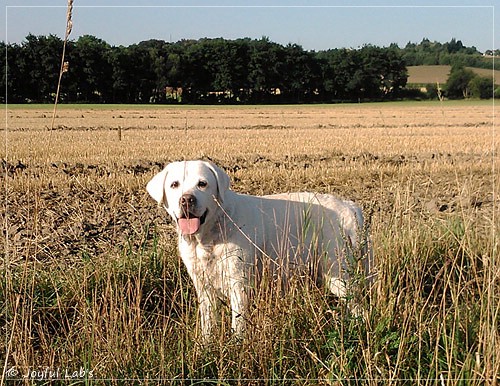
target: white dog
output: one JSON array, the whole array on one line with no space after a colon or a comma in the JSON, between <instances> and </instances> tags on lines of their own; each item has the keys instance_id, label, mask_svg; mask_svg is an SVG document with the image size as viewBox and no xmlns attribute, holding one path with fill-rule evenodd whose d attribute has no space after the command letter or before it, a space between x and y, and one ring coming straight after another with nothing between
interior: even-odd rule
<instances>
[{"instance_id":1,"label":"white dog","mask_svg":"<svg viewBox=\"0 0 500 386\"><path fill-rule=\"evenodd\" d=\"M154 199L165 208L177 225L180 255L194 284L198 296L202 332L205 338L209 337L216 320L218 299L229 298L232 314L232 329L241 334L244 329L250 289L265 271L285 282L291 272L307 272L319 283L327 286L331 292L340 297L345 296L350 269L360 247L365 249L365 268L369 266L371 253L366 249L366 239L362 238L363 216L360 208L351 201L344 201L327 194L299 193L281 194L261 197L239 194L230 189L230 178L223 170L211 163L202 161L171 162L147 184L147 190Z\"/></svg>"}]
</instances>

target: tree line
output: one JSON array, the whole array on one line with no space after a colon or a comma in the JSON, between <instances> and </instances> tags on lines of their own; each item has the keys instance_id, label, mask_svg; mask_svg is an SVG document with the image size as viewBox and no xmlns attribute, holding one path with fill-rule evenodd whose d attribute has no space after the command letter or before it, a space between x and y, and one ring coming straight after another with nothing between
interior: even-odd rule
<instances>
[{"instance_id":1,"label":"tree line","mask_svg":"<svg viewBox=\"0 0 500 386\"><path fill-rule=\"evenodd\" d=\"M266 38L228 40L220 38L215 39L183 40L173 43L157 40L150 40L128 46L112 46L97 37L86 35L67 43L65 72L62 78L60 101L70 103L298 103L396 99L406 96L408 50L393 45L386 47L367 45L357 49L333 49L321 51L308 51L296 44L281 45ZM4 103L53 102L59 74L63 41L55 35L37 36L31 34L20 44L0 43L7 55L3 70L2 85L7 91ZM461 45L455 54L466 48ZM419 45L411 48L418 52Z\"/></svg>"},{"instance_id":2,"label":"tree line","mask_svg":"<svg viewBox=\"0 0 500 386\"><path fill-rule=\"evenodd\" d=\"M484 56L474 47L465 47L461 41L454 38L445 43L433 42L425 38L418 44L410 42L401 50L403 58L408 66L431 65L450 65L453 67L471 67L492 69L493 62L484 58L488 54L491 56L499 51L497 49L494 53L491 49Z\"/></svg>"},{"instance_id":3,"label":"tree line","mask_svg":"<svg viewBox=\"0 0 500 386\"><path fill-rule=\"evenodd\" d=\"M400 54L395 49L366 46L358 50L340 49L317 52L307 51L297 44L282 45L272 42L268 38L230 40L218 39L184 40L172 44L159 40L150 40L124 47L114 47L95 37L87 35L68 43L66 51L68 70L63 76L61 98L65 102L132 103L212 103L216 102L235 103L286 103L315 102L367 99L388 99L397 97L406 83L407 77L406 68ZM12 103L29 101L48 102L53 100L59 72L62 40L53 35L45 36L28 35L23 44L7 44L7 79L8 101Z\"/></svg>"}]
</instances>

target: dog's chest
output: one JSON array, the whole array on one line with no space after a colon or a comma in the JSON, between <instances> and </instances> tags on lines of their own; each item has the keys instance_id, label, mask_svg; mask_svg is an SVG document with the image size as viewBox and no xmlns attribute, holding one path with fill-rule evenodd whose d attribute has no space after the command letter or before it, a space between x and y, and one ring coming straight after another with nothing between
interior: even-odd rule
<instances>
[{"instance_id":1,"label":"dog's chest","mask_svg":"<svg viewBox=\"0 0 500 386\"><path fill-rule=\"evenodd\" d=\"M226 290L231 287L232 282L241 280L246 277L242 264L241 249L233 245L223 244L216 245L208 248L199 244L195 245L184 242L179 243L180 254L190 276L195 284L207 285L225 294Z\"/></svg>"}]
</instances>

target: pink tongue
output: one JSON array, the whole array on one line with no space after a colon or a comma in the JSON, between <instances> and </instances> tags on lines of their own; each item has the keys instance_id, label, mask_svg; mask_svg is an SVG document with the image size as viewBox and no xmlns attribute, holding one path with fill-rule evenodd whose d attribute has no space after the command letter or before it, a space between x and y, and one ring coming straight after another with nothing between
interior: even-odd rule
<instances>
[{"instance_id":1,"label":"pink tongue","mask_svg":"<svg viewBox=\"0 0 500 386\"><path fill-rule=\"evenodd\" d=\"M182 218L178 220L178 224L182 234L185 235L191 235L197 232L200 226L200 219L198 218L192 218L188 219L186 218Z\"/></svg>"}]
</instances>

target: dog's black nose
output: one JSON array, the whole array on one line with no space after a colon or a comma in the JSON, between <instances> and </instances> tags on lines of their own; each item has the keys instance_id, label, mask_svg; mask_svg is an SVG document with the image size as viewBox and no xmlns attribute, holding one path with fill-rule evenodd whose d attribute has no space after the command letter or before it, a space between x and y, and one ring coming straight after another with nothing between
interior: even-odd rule
<instances>
[{"instance_id":1,"label":"dog's black nose","mask_svg":"<svg viewBox=\"0 0 500 386\"><path fill-rule=\"evenodd\" d=\"M196 205L196 198L191 194L183 194L180 199L180 205L184 208L190 208Z\"/></svg>"}]
</instances>

